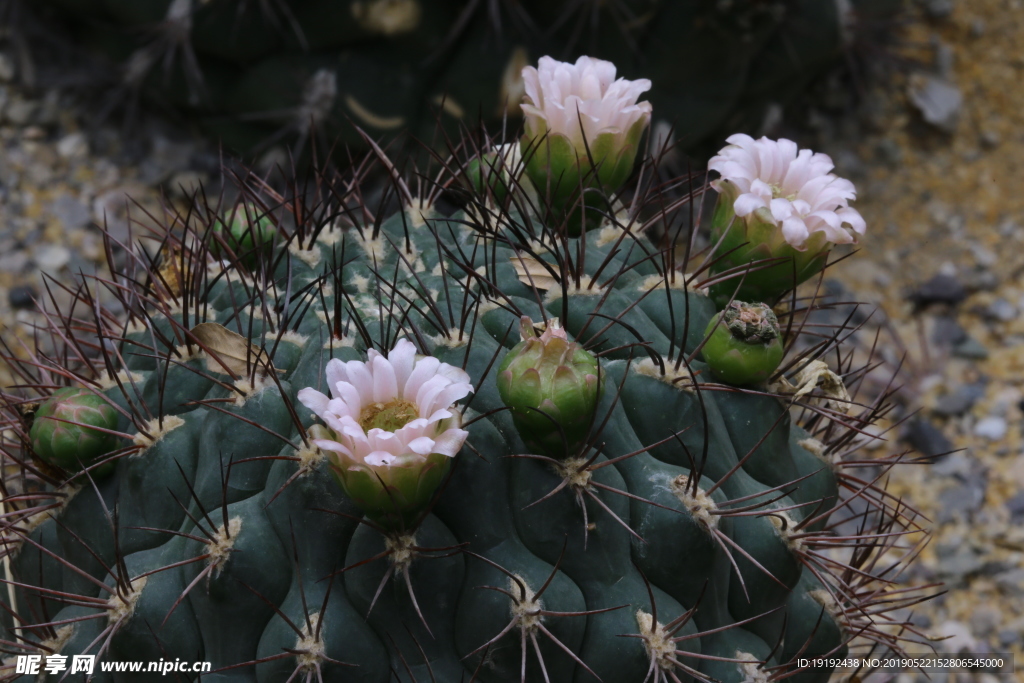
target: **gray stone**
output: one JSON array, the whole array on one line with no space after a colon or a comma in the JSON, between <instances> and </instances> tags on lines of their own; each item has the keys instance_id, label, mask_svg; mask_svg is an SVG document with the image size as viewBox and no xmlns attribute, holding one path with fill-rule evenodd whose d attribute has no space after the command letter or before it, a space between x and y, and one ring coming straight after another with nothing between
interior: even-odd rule
<instances>
[{"instance_id":1,"label":"gray stone","mask_svg":"<svg viewBox=\"0 0 1024 683\"><path fill-rule=\"evenodd\" d=\"M980 133L979 140L981 146L987 149L994 149L999 146L1001 139L997 132L989 129L990 130L984 130Z\"/></svg>"},{"instance_id":2,"label":"gray stone","mask_svg":"<svg viewBox=\"0 0 1024 683\"><path fill-rule=\"evenodd\" d=\"M968 290L973 291L993 291L997 289L1001 283L998 275L990 269L980 269L966 273L963 279L963 283Z\"/></svg>"},{"instance_id":3,"label":"gray stone","mask_svg":"<svg viewBox=\"0 0 1024 683\"><path fill-rule=\"evenodd\" d=\"M11 99L4 110L5 118L14 125L19 126L24 126L34 121L39 111L39 104L38 102L16 97Z\"/></svg>"},{"instance_id":4,"label":"gray stone","mask_svg":"<svg viewBox=\"0 0 1024 683\"><path fill-rule=\"evenodd\" d=\"M975 608L970 618L969 622L973 632L978 636L987 637L994 633L996 629L1002 622L1003 617L1001 611L989 604L983 604Z\"/></svg>"},{"instance_id":5,"label":"gray stone","mask_svg":"<svg viewBox=\"0 0 1024 683\"><path fill-rule=\"evenodd\" d=\"M959 536L951 536L936 546L937 564L937 570L940 575L949 579L958 579L978 572L985 565L984 558Z\"/></svg>"},{"instance_id":6,"label":"gray stone","mask_svg":"<svg viewBox=\"0 0 1024 683\"><path fill-rule=\"evenodd\" d=\"M952 14L954 7L953 0L923 0L922 4L925 11L929 18L939 20L943 20L949 18Z\"/></svg>"},{"instance_id":7,"label":"gray stone","mask_svg":"<svg viewBox=\"0 0 1024 683\"><path fill-rule=\"evenodd\" d=\"M926 122L947 133L954 133L963 105L963 94L956 85L938 76L923 74L916 74L911 77L908 92L909 99L919 111Z\"/></svg>"},{"instance_id":8,"label":"gray stone","mask_svg":"<svg viewBox=\"0 0 1024 683\"><path fill-rule=\"evenodd\" d=\"M1018 568L996 575L994 580L999 589L1009 594L1018 596L1024 594L1024 568Z\"/></svg>"},{"instance_id":9,"label":"gray stone","mask_svg":"<svg viewBox=\"0 0 1024 683\"><path fill-rule=\"evenodd\" d=\"M89 149L88 141L84 133L80 132L75 132L62 137L58 142L56 146L57 152L62 158L69 159L79 159L88 155Z\"/></svg>"},{"instance_id":10,"label":"gray stone","mask_svg":"<svg viewBox=\"0 0 1024 683\"><path fill-rule=\"evenodd\" d=\"M938 345L944 347L951 347L962 342L967 338L968 334L953 317L947 316L936 316L931 337L933 342Z\"/></svg>"},{"instance_id":11,"label":"gray stone","mask_svg":"<svg viewBox=\"0 0 1024 683\"><path fill-rule=\"evenodd\" d=\"M15 309L29 309L34 307L34 299L37 294L34 288L29 285L20 285L11 288L8 293L8 301L10 306Z\"/></svg>"},{"instance_id":12,"label":"gray stone","mask_svg":"<svg viewBox=\"0 0 1024 683\"><path fill-rule=\"evenodd\" d=\"M90 223L92 219L92 213L87 205L71 195L61 194L47 206L48 212L66 229L73 229L82 227Z\"/></svg>"},{"instance_id":13,"label":"gray stone","mask_svg":"<svg viewBox=\"0 0 1024 683\"><path fill-rule=\"evenodd\" d=\"M935 426L923 418L917 417L907 422L901 436L909 445L922 454L929 457L933 457L949 453L955 449L952 442Z\"/></svg>"},{"instance_id":14,"label":"gray stone","mask_svg":"<svg viewBox=\"0 0 1024 683\"><path fill-rule=\"evenodd\" d=\"M940 273L920 285L907 297L919 308L934 304L956 305L965 299L967 295L967 291L964 285L954 276Z\"/></svg>"},{"instance_id":15,"label":"gray stone","mask_svg":"<svg viewBox=\"0 0 1024 683\"><path fill-rule=\"evenodd\" d=\"M934 408L935 412L944 416L957 416L968 412L979 399L984 395L985 389L984 384L970 384L957 387L952 391L939 397Z\"/></svg>"},{"instance_id":16,"label":"gray stone","mask_svg":"<svg viewBox=\"0 0 1024 683\"><path fill-rule=\"evenodd\" d=\"M1024 491L1020 491L1006 500L1004 504L1011 516L1011 521L1016 522L1024 521Z\"/></svg>"},{"instance_id":17,"label":"gray stone","mask_svg":"<svg viewBox=\"0 0 1024 683\"><path fill-rule=\"evenodd\" d=\"M903 160L903 153L902 149L896 141L890 138L883 138L875 145L875 153L879 160L891 166L898 166Z\"/></svg>"},{"instance_id":18,"label":"gray stone","mask_svg":"<svg viewBox=\"0 0 1024 683\"><path fill-rule=\"evenodd\" d=\"M931 469L934 474L947 477L956 477L962 480L966 479L979 467L978 463L974 459L962 452L957 452L948 454L936 459L934 464Z\"/></svg>"},{"instance_id":19,"label":"gray stone","mask_svg":"<svg viewBox=\"0 0 1024 683\"><path fill-rule=\"evenodd\" d=\"M997 416L988 416L977 423L974 428L974 434L979 437L987 439L991 441L999 441L1005 437L1008 429L1007 422L1005 418Z\"/></svg>"},{"instance_id":20,"label":"gray stone","mask_svg":"<svg viewBox=\"0 0 1024 683\"><path fill-rule=\"evenodd\" d=\"M1014 320L1018 314L1017 308L1011 303L1005 299L1000 297L991 303L986 312L988 316L993 319L1005 322Z\"/></svg>"},{"instance_id":21,"label":"gray stone","mask_svg":"<svg viewBox=\"0 0 1024 683\"><path fill-rule=\"evenodd\" d=\"M987 486L983 478L973 477L967 481L953 486L942 491L938 496L939 510L937 514L937 521L941 524L951 522L959 517L969 522L973 516L983 505ZM964 570L965 573L972 573L980 569L984 562L978 559L977 566L971 565L970 572Z\"/></svg>"},{"instance_id":22,"label":"gray stone","mask_svg":"<svg viewBox=\"0 0 1024 683\"><path fill-rule=\"evenodd\" d=\"M37 266L42 270L46 272L54 272L59 270L65 266L70 262L72 255L69 249L59 244L41 244L34 250L33 259Z\"/></svg>"},{"instance_id":23,"label":"gray stone","mask_svg":"<svg viewBox=\"0 0 1024 683\"><path fill-rule=\"evenodd\" d=\"M978 341L972 337L968 336L964 341L956 345L952 351L953 355L957 357L974 360L983 360L989 358L989 351Z\"/></svg>"}]
</instances>

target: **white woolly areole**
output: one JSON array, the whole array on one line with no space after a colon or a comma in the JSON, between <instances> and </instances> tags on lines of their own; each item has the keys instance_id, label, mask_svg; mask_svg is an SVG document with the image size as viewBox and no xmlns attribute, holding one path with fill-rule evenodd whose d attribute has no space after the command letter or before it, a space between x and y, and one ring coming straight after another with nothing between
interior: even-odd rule
<instances>
[{"instance_id":1,"label":"white woolly areole","mask_svg":"<svg viewBox=\"0 0 1024 683\"><path fill-rule=\"evenodd\" d=\"M536 595L524 578L518 575L513 575L509 580L509 592L513 597L510 601L510 611L513 618L518 618L520 629L528 634L537 630L544 618L540 613L543 609L542 601Z\"/></svg>"},{"instance_id":2,"label":"white woolly areole","mask_svg":"<svg viewBox=\"0 0 1024 683\"><path fill-rule=\"evenodd\" d=\"M693 518L709 530L717 529L718 515L711 513L718 508L715 502L703 489L697 487L696 493L693 493L690 476L684 475L679 475L672 481L670 488L672 492L686 507Z\"/></svg>"},{"instance_id":3,"label":"white woolly areole","mask_svg":"<svg viewBox=\"0 0 1024 683\"><path fill-rule=\"evenodd\" d=\"M793 535L801 532L796 530L797 523L787 511L781 510L767 510L766 513L768 518L775 528L780 537L784 539L794 550L799 551L803 546L803 540Z\"/></svg>"},{"instance_id":4,"label":"white woolly areole","mask_svg":"<svg viewBox=\"0 0 1024 683\"><path fill-rule=\"evenodd\" d=\"M744 676L742 683L767 683L772 679L761 665L763 663L750 653L736 649L734 659L741 661L740 668Z\"/></svg>"},{"instance_id":5,"label":"white woolly areole","mask_svg":"<svg viewBox=\"0 0 1024 683\"><path fill-rule=\"evenodd\" d=\"M865 232L866 226L863 217L847 203L856 198L856 189L852 183L831 173L834 166L829 155L798 148L796 143L786 139L772 140L765 137L755 140L746 134L736 134L727 138L728 145L709 161L708 168L721 174L710 185L719 192L727 192L730 184L738 194L732 206L737 217L745 217L760 211L759 218L772 220L779 227L786 242L798 250L803 250L812 233L822 231L830 242L838 244L854 243Z\"/></svg>"},{"instance_id":6,"label":"white woolly areole","mask_svg":"<svg viewBox=\"0 0 1024 683\"><path fill-rule=\"evenodd\" d=\"M539 59L538 67L526 66L522 72L526 96L522 106L528 130L549 132L566 136L576 148L582 149L584 136L588 145L593 143L601 133L614 133L624 137L631 127L641 119L650 120L652 105L648 102L636 103L640 95L650 89L651 83L647 78L631 81L616 77L616 66L611 62L584 56L579 57L575 64L564 62L546 56Z\"/></svg>"},{"instance_id":7,"label":"white woolly areole","mask_svg":"<svg viewBox=\"0 0 1024 683\"><path fill-rule=\"evenodd\" d=\"M808 437L808 438L798 441L798 445L802 447L821 460L829 464L833 464L832 458L829 457L826 453L826 447L822 442L812 437Z\"/></svg>"},{"instance_id":8,"label":"white woolly areole","mask_svg":"<svg viewBox=\"0 0 1024 683\"><path fill-rule=\"evenodd\" d=\"M133 442L144 450L161 440L168 433L185 424L185 422L181 417L170 415L160 418L154 418L145 423L145 431L149 436L140 432L133 437ZM144 451L140 450L136 455L140 455Z\"/></svg>"},{"instance_id":9,"label":"white woolly areole","mask_svg":"<svg viewBox=\"0 0 1024 683\"><path fill-rule=\"evenodd\" d=\"M323 638L324 629L320 626L320 638L316 637L320 619L320 612L314 612L308 616L308 625L304 623L301 628L301 634L297 639L294 649L296 653L295 657L298 667L305 670L315 670L326 657L326 650Z\"/></svg>"},{"instance_id":10,"label":"white woolly areole","mask_svg":"<svg viewBox=\"0 0 1024 683\"><path fill-rule=\"evenodd\" d=\"M98 383L100 390L107 390L117 386L119 381L122 386L130 386L133 384L140 385L145 377L139 373L135 373L122 369L113 376L106 374L99 378Z\"/></svg>"},{"instance_id":11,"label":"white woolly areole","mask_svg":"<svg viewBox=\"0 0 1024 683\"><path fill-rule=\"evenodd\" d=\"M464 371L430 356L417 358L415 345L402 338L386 356L370 349L367 362L332 359L326 366L326 378L331 398L310 387L299 390L298 399L324 421L334 433L336 440L318 439L313 442L327 452L337 467L387 467L393 463L425 462L428 455L439 454L454 458L469 434L461 426L461 414L453 405L473 391L469 375ZM383 410L396 404L416 413L412 419L393 431L374 426L368 430L363 428L364 411Z\"/></svg>"},{"instance_id":12,"label":"white woolly areole","mask_svg":"<svg viewBox=\"0 0 1024 683\"><path fill-rule=\"evenodd\" d=\"M648 356L631 364L633 370L639 374L651 377L664 382L676 388L690 393L694 393L694 378L686 365L681 363L676 370L675 363L666 360L664 366L664 374L661 366L657 364Z\"/></svg>"},{"instance_id":13,"label":"white woolly areole","mask_svg":"<svg viewBox=\"0 0 1024 683\"><path fill-rule=\"evenodd\" d=\"M389 534L384 537L385 546L390 562L396 569L401 570L409 566L417 553L415 549L416 543L414 533L401 533L397 534Z\"/></svg>"},{"instance_id":14,"label":"white woolly areole","mask_svg":"<svg viewBox=\"0 0 1024 683\"><path fill-rule=\"evenodd\" d=\"M667 671L672 671L677 667L673 661L677 647L672 639L672 636L662 624L655 622L653 615L640 609L636 612L635 616L638 626L639 633L642 637L645 647L652 661L656 662L660 669Z\"/></svg>"},{"instance_id":15,"label":"white woolly areole","mask_svg":"<svg viewBox=\"0 0 1024 683\"><path fill-rule=\"evenodd\" d=\"M242 527L242 519L239 515L228 521L227 526L223 525L218 528L213 540L208 545L208 564L213 567L213 575L218 577L233 550L233 546Z\"/></svg>"},{"instance_id":16,"label":"white woolly areole","mask_svg":"<svg viewBox=\"0 0 1024 683\"><path fill-rule=\"evenodd\" d=\"M289 252L311 267L316 267L320 261L321 257L320 249L314 244L307 249L302 248L297 241L293 240L288 247Z\"/></svg>"},{"instance_id":17,"label":"white woolly areole","mask_svg":"<svg viewBox=\"0 0 1024 683\"><path fill-rule=\"evenodd\" d=\"M127 594L115 593L107 602L107 614L110 623L115 624L121 622L132 615L136 604L147 582L148 577L141 577L133 579L130 583L130 589Z\"/></svg>"},{"instance_id":18,"label":"white woolly areole","mask_svg":"<svg viewBox=\"0 0 1024 683\"><path fill-rule=\"evenodd\" d=\"M671 271L668 275L668 280L665 275L653 274L644 279L637 287L639 291L644 292L650 291L656 289L664 289L668 282L668 288L681 291L687 291L690 289L686 283L687 279L685 275L675 271Z\"/></svg>"}]
</instances>

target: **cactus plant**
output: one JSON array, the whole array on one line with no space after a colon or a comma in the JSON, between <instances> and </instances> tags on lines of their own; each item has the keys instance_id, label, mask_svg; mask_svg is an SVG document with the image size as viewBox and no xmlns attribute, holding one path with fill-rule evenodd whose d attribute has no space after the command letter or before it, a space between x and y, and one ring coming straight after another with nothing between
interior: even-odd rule
<instances>
[{"instance_id":1,"label":"cactus plant","mask_svg":"<svg viewBox=\"0 0 1024 683\"><path fill-rule=\"evenodd\" d=\"M866 11L869 26L879 5L893 13L901 0L839 2L810 0L737 0L723 3L698 0L640 0L543 2L539 0L237 0L43 0L25 3L27 8L58 21L72 40L113 67L114 102L123 102L128 92L199 122L208 134L243 153L283 140L321 136L325 142L363 143L347 123L351 119L375 139L406 129L428 138L438 116L451 130L518 112L521 67L544 53L573 58L584 51L616 62L631 75L643 73L655 82L651 99L688 149L737 129L758 130L770 105L788 102L843 54Z\"/></svg>"},{"instance_id":2,"label":"cactus plant","mask_svg":"<svg viewBox=\"0 0 1024 683\"><path fill-rule=\"evenodd\" d=\"M73 304L47 314L50 336L28 361L4 354L23 383L3 391L4 513L4 648L14 654L95 654L103 661L209 661L203 681L496 681L826 681L832 671L798 663L813 655L841 655L866 643L900 649L917 631L899 613L928 592L896 585L898 570L925 536L913 510L884 490L882 475L862 477L858 437L886 408L885 395L861 404L836 387L854 386L861 372L843 352L848 330L814 328L817 341L798 354L801 309L779 310L788 358L773 376L748 389L716 381L698 357L715 307L705 288L731 275L708 271L712 258L644 235L655 224L673 225L697 197L667 195L680 185L658 181L646 156L630 185L596 204L613 207L593 229L573 238L521 170L503 168L501 198L479 176L492 142L467 140L440 166L404 176L379 148L371 158L391 181L378 206L366 203L360 176L322 169L309 184L243 176L232 206L169 207L160 253L127 249L122 267L65 289ZM66 398L69 386L113 411L111 473L65 461L59 473L43 467L32 419ZM276 227L267 249L225 249L224 218L241 213L262 216ZM160 673L104 673L93 680L162 680ZM543 411L565 439L536 426L531 410ZM524 316L543 333L518 346ZM544 397L515 385L533 371ZM895 456L869 462L884 472L899 461ZM845 360L831 370L820 360L834 354Z\"/></svg>"}]
</instances>

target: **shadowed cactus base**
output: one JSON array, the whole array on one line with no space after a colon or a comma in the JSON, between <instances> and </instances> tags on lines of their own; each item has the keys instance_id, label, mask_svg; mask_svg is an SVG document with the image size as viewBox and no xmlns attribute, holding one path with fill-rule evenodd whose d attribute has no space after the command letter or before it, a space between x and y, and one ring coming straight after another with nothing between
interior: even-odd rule
<instances>
[{"instance_id":1,"label":"shadowed cactus base","mask_svg":"<svg viewBox=\"0 0 1024 683\"><path fill-rule=\"evenodd\" d=\"M224 263L209 254L212 208L169 215L166 250L179 263L180 279L164 283L146 255L129 252L116 280L97 278L70 290L75 306L50 313L51 335L30 361L8 360L27 388L4 391L6 591L0 621L24 654L97 654L102 661L210 661L203 682L540 682L672 683L691 679L828 681L830 670L797 667L797 658L858 652L870 640L898 646L916 633L897 610L923 598L887 580L893 558L908 558L922 534L912 510L886 493L880 479L862 478L856 438L886 407L883 399L825 411L820 390L782 393L720 385L695 356L716 307L702 291L701 254L682 264L673 245L648 241L639 225L689 207L657 192L675 183L637 187L634 213L573 239L448 178L418 198L393 174L402 209L391 215L361 203L357 179L324 171L315 190L244 198L271 208L281 233L253 267L240 254ZM325 436L320 419L296 397L307 387L330 395L324 372L331 359L367 362L369 349L386 352L404 338L425 355L465 371L474 390L454 404L468 437L458 454L419 472L423 487L393 467L394 483L339 466L312 442ZM23 404L63 395L65 385L113 410L112 475L57 477L36 467ZM549 399L572 425L557 457L531 433L516 397L524 352L516 332L523 316L563 324L560 354ZM830 359L847 332L818 328L814 353ZM164 681L158 674L96 673L95 681ZM409 416L372 414L366 425L393 428ZM434 208L442 190L462 207L447 216ZM124 322L99 302L112 300L130 317ZM834 368L854 388L859 368ZM404 507L401 495L427 496L431 502ZM781 370L799 369L800 358L790 357ZM885 470L896 457L871 462Z\"/></svg>"}]
</instances>

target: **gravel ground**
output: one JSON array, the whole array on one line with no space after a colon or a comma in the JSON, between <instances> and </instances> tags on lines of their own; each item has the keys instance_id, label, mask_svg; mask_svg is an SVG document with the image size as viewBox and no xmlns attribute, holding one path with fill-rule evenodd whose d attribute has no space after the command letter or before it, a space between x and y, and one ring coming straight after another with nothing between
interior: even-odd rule
<instances>
[{"instance_id":1,"label":"gravel ground","mask_svg":"<svg viewBox=\"0 0 1024 683\"><path fill-rule=\"evenodd\" d=\"M905 357L900 400L904 415L917 414L892 430L894 437L879 450L880 455L909 447L937 459L933 466L908 466L895 471L890 485L933 521L934 539L907 580L918 583L945 581L948 593L915 609L914 620L944 652L1013 652L1024 669L1024 488L1021 412L1024 407L1024 280L1024 113L1024 9L1020 0L927 1L918 6L920 19L907 26L899 53L917 63L881 88L867 92L856 116L840 120L809 116L818 132L803 132L803 142L833 155L840 174L852 178L860 190L859 208L870 228L860 250L830 272L828 291L839 299L869 302L880 310L868 325L881 330L880 354L894 365ZM30 90L18 84L18 61L0 46L0 331L6 340L31 341L32 297L48 296L42 274L68 281L76 271L94 271L104 252L98 224L105 223L118 239L128 238L126 217L181 199L183 190L212 179L218 158L186 134L149 121L139 137L147 144L126 146L118 129L83 130L89 112L62 92ZM909 683L921 674L901 674L901 683ZM988 683L1001 680L984 673L976 679ZM0 386L12 382L0 367ZM944 674L931 674L931 680L944 683ZM54 290L58 302L69 295Z\"/></svg>"}]
</instances>

